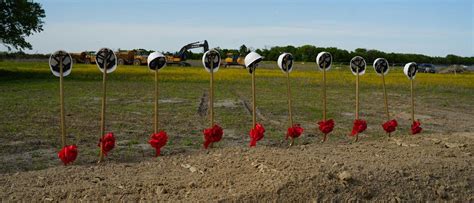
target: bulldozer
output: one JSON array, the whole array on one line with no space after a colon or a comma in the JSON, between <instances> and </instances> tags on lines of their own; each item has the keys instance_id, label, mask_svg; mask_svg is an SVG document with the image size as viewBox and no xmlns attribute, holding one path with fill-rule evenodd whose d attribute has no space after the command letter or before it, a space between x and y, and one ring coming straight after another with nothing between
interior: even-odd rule
<instances>
[{"instance_id":1,"label":"bulldozer","mask_svg":"<svg viewBox=\"0 0 474 203\"><path fill-rule=\"evenodd\" d=\"M95 63L96 61L95 51L84 51L80 53L71 53L71 57L72 57L74 63L81 63L88 64Z\"/></svg>"},{"instance_id":2,"label":"bulldozer","mask_svg":"<svg viewBox=\"0 0 474 203\"><path fill-rule=\"evenodd\" d=\"M226 56L227 56L224 61L223 65L225 66L223 67L236 66L240 66L244 68L245 68L245 66L244 57L239 55L235 55L232 53L227 53Z\"/></svg>"},{"instance_id":3,"label":"bulldozer","mask_svg":"<svg viewBox=\"0 0 474 203\"><path fill-rule=\"evenodd\" d=\"M178 53L173 55L165 55L167 65L189 66L190 66L190 64L186 62L186 52L191 49L198 48L202 47L204 51L205 52L209 50L209 48L207 40L203 40L205 41L201 41L190 43L182 47Z\"/></svg>"},{"instance_id":4,"label":"bulldozer","mask_svg":"<svg viewBox=\"0 0 474 203\"><path fill-rule=\"evenodd\" d=\"M132 65L132 64L137 66L148 63L147 62L147 58L150 52L144 49L134 49L132 50L120 50L116 52L115 53L117 57L118 61L117 61L119 65Z\"/></svg>"}]
</instances>

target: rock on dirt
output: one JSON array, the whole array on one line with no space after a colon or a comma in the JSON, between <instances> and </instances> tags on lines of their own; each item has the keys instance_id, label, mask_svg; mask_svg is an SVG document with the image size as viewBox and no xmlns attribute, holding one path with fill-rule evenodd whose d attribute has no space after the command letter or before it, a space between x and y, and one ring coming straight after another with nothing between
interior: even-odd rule
<instances>
[{"instance_id":1,"label":"rock on dirt","mask_svg":"<svg viewBox=\"0 0 474 203\"><path fill-rule=\"evenodd\" d=\"M446 148L461 148L466 147L466 144L452 143L446 142L444 143Z\"/></svg>"},{"instance_id":2,"label":"rock on dirt","mask_svg":"<svg viewBox=\"0 0 474 203\"><path fill-rule=\"evenodd\" d=\"M350 181L352 178L352 174L347 171L344 171L338 174L338 178L342 181Z\"/></svg>"},{"instance_id":3,"label":"rock on dirt","mask_svg":"<svg viewBox=\"0 0 474 203\"><path fill-rule=\"evenodd\" d=\"M197 168L192 166L192 167L189 168L189 170L193 173L197 171Z\"/></svg>"}]
</instances>

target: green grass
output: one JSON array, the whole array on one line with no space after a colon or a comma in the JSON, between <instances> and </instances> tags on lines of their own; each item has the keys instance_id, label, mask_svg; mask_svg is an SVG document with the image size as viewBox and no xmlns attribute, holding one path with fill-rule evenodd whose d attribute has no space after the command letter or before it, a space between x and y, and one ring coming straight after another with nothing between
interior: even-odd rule
<instances>
[{"instance_id":1,"label":"green grass","mask_svg":"<svg viewBox=\"0 0 474 203\"><path fill-rule=\"evenodd\" d=\"M3 157L41 149L53 149L57 151L60 147L59 112L59 80L51 74L47 63L18 62L0 61L0 153ZM153 74L144 66L122 66L109 76L108 85L107 131L115 132L118 141L128 141L110 154L110 159L118 161L137 161L142 157L141 150L134 150L138 144L145 144L153 130L153 107L154 91ZM209 74L201 67L165 67L160 73L160 99L169 101L160 103L160 127L168 132L171 140L162 152L167 155L187 150L195 150L202 148L202 130L208 126L208 119L200 117L197 113L200 97L209 89ZM474 75L470 73L464 74L426 74L418 73L415 84L416 112L421 118L426 133L449 133L453 131L470 131L474 117ZM65 78L65 90L67 141L78 145L80 152L79 163L92 163L96 158L96 154L90 151L96 150L99 137L99 128L102 76L95 65L79 65L74 65L71 75ZM251 78L247 71L239 68L222 68L215 76L215 93L216 103L227 101L236 101L235 107L219 107L215 109L216 120L224 129L224 140L217 146L222 147L229 145L247 145L252 120L250 115L241 104L240 100L251 101ZM261 68L257 70L257 107L266 120L259 120L267 130L262 145L278 145L284 137L287 127L287 113L286 80L283 73L274 64L274 68ZM314 63L297 64L291 76L294 122L301 123L305 130L304 135L320 135L316 128L316 122L322 118L321 84L322 73L315 69ZM331 142L348 141L347 134L351 131L354 108L354 100L355 78L346 66L335 66L328 73L328 117L336 119L336 127L330 138ZM382 92L381 78L374 73L372 67L368 67L366 74L360 77L361 116L368 121L369 127L364 134L370 137L362 139L376 139L385 136L380 126L385 120ZM399 67L394 67L386 78L391 113L399 120L399 127L394 136L407 135L410 123L409 118L410 112L409 81ZM2 165L9 164L0 171L11 171L27 161L17 162L8 159L0 159ZM304 136L304 142L317 142L321 138ZM152 155L155 151L150 147L143 153ZM460 128L457 122L472 123ZM45 157L34 155L33 160L43 160ZM48 160L49 165L56 165L58 160ZM23 165L23 169L34 168Z\"/></svg>"}]
</instances>

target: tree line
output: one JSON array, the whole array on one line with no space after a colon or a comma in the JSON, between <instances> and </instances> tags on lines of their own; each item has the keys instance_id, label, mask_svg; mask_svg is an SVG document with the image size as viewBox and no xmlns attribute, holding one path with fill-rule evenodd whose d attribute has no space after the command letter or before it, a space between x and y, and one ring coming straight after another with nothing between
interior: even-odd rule
<instances>
[{"instance_id":1,"label":"tree line","mask_svg":"<svg viewBox=\"0 0 474 203\"><path fill-rule=\"evenodd\" d=\"M271 61L276 61L279 55L285 52L292 53L296 61L307 62L314 62L318 53L323 51L330 52L333 57L333 61L339 63L348 63L355 56L361 56L369 63L373 62L376 58L384 58L393 64L404 64L410 62L438 64L447 64L445 65L453 64L474 65L474 56L468 57L464 57L451 54L444 57L433 56L429 56L421 54L395 53L388 53L373 49L358 48L353 51L350 51L333 47L317 47L313 45L305 45L297 47L289 45L287 46L275 46L270 48L256 49L255 51L264 57L264 60ZM244 45L242 45L239 50L235 49L224 49L216 48L220 53L222 58L225 58L227 53L231 53L235 55L245 56L250 50ZM202 57L202 53L196 53L188 52L188 58L193 59L199 59Z\"/></svg>"}]
</instances>

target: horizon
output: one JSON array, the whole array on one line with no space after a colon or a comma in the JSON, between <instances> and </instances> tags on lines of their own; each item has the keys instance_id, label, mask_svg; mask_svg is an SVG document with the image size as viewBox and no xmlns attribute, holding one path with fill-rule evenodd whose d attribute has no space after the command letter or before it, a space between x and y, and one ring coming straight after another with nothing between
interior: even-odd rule
<instances>
[{"instance_id":1,"label":"horizon","mask_svg":"<svg viewBox=\"0 0 474 203\"><path fill-rule=\"evenodd\" d=\"M237 49L243 44L252 49L261 49L276 46L292 46L313 45L319 47L333 47L353 51L357 48L373 49L389 53L419 54L444 57L449 54L467 57L474 57L473 2L468 0L458 0L450 1L434 0L401 1L387 0L382 1L368 0L354 2L346 0L328 1L308 1L304 0L288 1L252 1L246 0L233 4L210 0L198 1L192 0L176 2L143 0L130 2L125 0L96 2L91 0L79 1L42 0L38 1L45 10L44 31L34 34L26 39L33 45L33 50L22 50L27 53L50 53L62 48L70 52L78 52L86 50L97 50L103 46L114 50L142 48L149 50L175 52L188 43L207 39L211 48L218 47L225 49ZM7 51L6 46L1 46L0 51Z\"/></svg>"}]
</instances>

